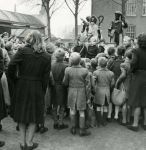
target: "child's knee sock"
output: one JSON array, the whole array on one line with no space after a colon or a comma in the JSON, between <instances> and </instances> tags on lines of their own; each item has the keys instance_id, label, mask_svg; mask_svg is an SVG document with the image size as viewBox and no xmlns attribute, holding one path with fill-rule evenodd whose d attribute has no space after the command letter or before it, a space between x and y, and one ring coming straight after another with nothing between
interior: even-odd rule
<instances>
[{"instance_id":1,"label":"child's knee sock","mask_svg":"<svg viewBox=\"0 0 146 150\"><path fill-rule=\"evenodd\" d=\"M102 117L101 112L101 107L97 107L96 109L96 113L95 111L96 116L97 126L99 127L101 124Z\"/></svg>"},{"instance_id":2,"label":"child's knee sock","mask_svg":"<svg viewBox=\"0 0 146 150\"><path fill-rule=\"evenodd\" d=\"M106 118L111 118L112 110L112 103L109 103L108 110L108 117Z\"/></svg>"}]
</instances>

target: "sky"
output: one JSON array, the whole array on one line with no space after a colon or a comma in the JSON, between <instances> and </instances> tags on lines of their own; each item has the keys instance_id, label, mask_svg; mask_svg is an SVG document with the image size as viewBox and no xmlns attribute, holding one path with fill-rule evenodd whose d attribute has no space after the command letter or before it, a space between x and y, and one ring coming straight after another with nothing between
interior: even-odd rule
<instances>
[{"instance_id":1,"label":"sky","mask_svg":"<svg viewBox=\"0 0 146 150\"><path fill-rule=\"evenodd\" d=\"M63 32L64 30L68 30L69 31L73 29L74 25L74 18L72 14L69 9L68 9L66 5L63 5L53 16L51 22L51 29L53 34L58 37L63 37ZM0 0L0 9L4 10L13 11L16 5L16 11L21 13L30 14L38 14L40 9L40 7L39 6L24 4L20 3L21 0ZM79 17L79 24L81 24L81 22L80 18L85 18L85 17L90 15L91 13L91 0L88 0L88 1L85 6L81 9L78 19Z\"/></svg>"}]
</instances>

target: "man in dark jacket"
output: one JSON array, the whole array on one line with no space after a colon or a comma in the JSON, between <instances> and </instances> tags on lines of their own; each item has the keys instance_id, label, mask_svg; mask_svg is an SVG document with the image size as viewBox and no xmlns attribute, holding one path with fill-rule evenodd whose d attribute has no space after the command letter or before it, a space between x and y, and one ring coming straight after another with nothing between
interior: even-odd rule
<instances>
[{"instance_id":1,"label":"man in dark jacket","mask_svg":"<svg viewBox=\"0 0 146 150\"><path fill-rule=\"evenodd\" d=\"M128 26L127 22L126 22L124 17L120 11L116 11L115 14L115 19L116 20L112 21L110 28L108 30L108 35L110 38L110 43L112 39L113 41L116 45L117 47L123 40L123 29L128 27Z\"/></svg>"}]
</instances>

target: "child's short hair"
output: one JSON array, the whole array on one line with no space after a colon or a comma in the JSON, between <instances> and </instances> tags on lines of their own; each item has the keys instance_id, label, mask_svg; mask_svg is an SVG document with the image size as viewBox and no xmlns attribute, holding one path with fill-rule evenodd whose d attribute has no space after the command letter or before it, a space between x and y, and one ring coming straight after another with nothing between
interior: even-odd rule
<instances>
[{"instance_id":1,"label":"child's short hair","mask_svg":"<svg viewBox=\"0 0 146 150\"><path fill-rule=\"evenodd\" d=\"M70 61L71 65L79 65L81 60L80 54L76 52L73 52L70 57Z\"/></svg>"},{"instance_id":2,"label":"child's short hair","mask_svg":"<svg viewBox=\"0 0 146 150\"><path fill-rule=\"evenodd\" d=\"M105 68L107 65L107 59L104 57L100 57L98 60L98 64L101 68Z\"/></svg>"},{"instance_id":3,"label":"child's short hair","mask_svg":"<svg viewBox=\"0 0 146 150\"><path fill-rule=\"evenodd\" d=\"M102 53L106 52L105 51L105 49L102 45L98 45L100 46L97 48L99 48L99 52Z\"/></svg>"},{"instance_id":4,"label":"child's short hair","mask_svg":"<svg viewBox=\"0 0 146 150\"><path fill-rule=\"evenodd\" d=\"M124 56L126 50L124 46L119 46L117 50L117 55L120 56Z\"/></svg>"},{"instance_id":5,"label":"child's short hair","mask_svg":"<svg viewBox=\"0 0 146 150\"><path fill-rule=\"evenodd\" d=\"M97 62L94 57L93 59L92 57L91 62L91 67L95 69L96 69L97 65Z\"/></svg>"},{"instance_id":6,"label":"child's short hair","mask_svg":"<svg viewBox=\"0 0 146 150\"><path fill-rule=\"evenodd\" d=\"M101 53L97 54L97 56L95 58L96 62L98 62L98 59L101 57L105 57L106 58L107 57L105 53Z\"/></svg>"},{"instance_id":7,"label":"child's short hair","mask_svg":"<svg viewBox=\"0 0 146 150\"><path fill-rule=\"evenodd\" d=\"M109 47L107 51L109 56L116 54L115 53L115 48L113 47Z\"/></svg>"}]
</instances>

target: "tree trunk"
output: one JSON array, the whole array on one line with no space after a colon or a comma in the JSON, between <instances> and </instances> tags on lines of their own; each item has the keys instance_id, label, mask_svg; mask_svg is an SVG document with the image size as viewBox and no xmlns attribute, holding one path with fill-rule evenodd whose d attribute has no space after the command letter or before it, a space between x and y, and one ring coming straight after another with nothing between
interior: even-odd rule
<instances>
[{"instance_id":1,"label":"tree trunk","mask_svg":"<svg viewBox=\"0 0 146 150\"><path fill-rule=\"evenodd\" d=\"M50 13L49 2L47 2L47 24L48 38L49 42L51 39L51 20Z\"/></svg>"},{"instance_id":2,"label":"tree trunk","mask_svg":"<svg viewBox=\"0 0 146 150\"><path fill-rule=\"evenodd\" d=\"M75 3L75 15L74 13L75 21L75 39L77 39L78 35L78 14L79 4L79 0L76 0Z\"/></svg>"},{"instance_id":3,"label":"tree trunk","mask_svg":"<svg viewBox=\"0 0 146 150\"><path fill-rule=\"evenodd\" d=\"M75 15L75 39L77 39L78 35L78 15Z\"/></svg>"},{"instance_id":4,"label":"tree trunk","mask_svg":"<svg viewBox=\"0 0 146 150\"><path fill-rule=\"evenodd\" d=\"M47 27L48 35L48 39L51 40L51 27L50 20L51 20L50 16L47 15Z\"/></svg>"}]
</instances>

